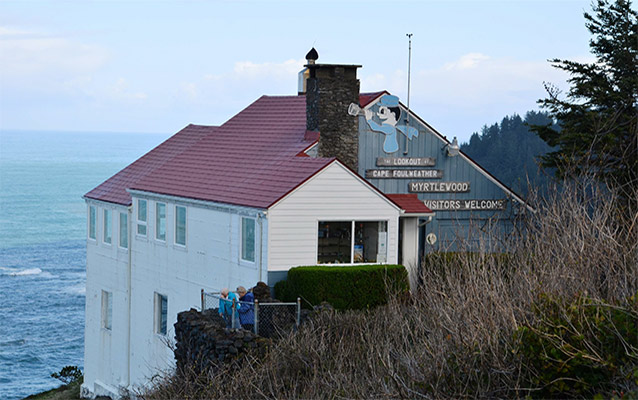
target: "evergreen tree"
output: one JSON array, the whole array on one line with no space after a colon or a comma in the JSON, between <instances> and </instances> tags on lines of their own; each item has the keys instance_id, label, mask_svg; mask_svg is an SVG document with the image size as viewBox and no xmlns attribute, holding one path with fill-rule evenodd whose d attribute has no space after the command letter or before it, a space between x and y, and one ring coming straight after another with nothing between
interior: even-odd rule
<instances>
[{"instance_id":1,"label":"evergreen tree","mask_svg":"<svg viewBox=\"0 0 638 400\"><path fill-rule=\"evenodd\" d=\"M546 113L531 111L525 115L524 121L519 115L505 116L500 124L496 123L489 126L485 125L482 129L480 134L475 132L470 138L469 142L461 145L462 151L477 162L502 182L520 194L526 195L528 190L528 184L534 187L542 194L547 186L548 180L547 174L539 167L538 158L552 149L529 129L529 125L552 125L552 120Z\"/></svg>"},{"instance_id":2,"label":"evergreen tree","mask_svg":"<svg viewBox=\"0 0 638 400\"><path fill-rule=\"evenodd\" d=\"M551 85L545 84L549 97L538 102L559 122L560 130L548 124L533 127L540 137L556 150L543 157L543 165L557 168L558 176L577 175L583 172L596 173L597 177L619 189L621 193L622 206L631 206L629 212L636 205L635 190L638 185L638 33L637 12L631 9L631 0L597 0L593 5L593 14L585 13L586 26L591 33L590 48L597 61L592 64L558 59L551 60L553 66L569 73L570 88L566 98L562 98L560 91Z\"/></svg>"}]
</instances>

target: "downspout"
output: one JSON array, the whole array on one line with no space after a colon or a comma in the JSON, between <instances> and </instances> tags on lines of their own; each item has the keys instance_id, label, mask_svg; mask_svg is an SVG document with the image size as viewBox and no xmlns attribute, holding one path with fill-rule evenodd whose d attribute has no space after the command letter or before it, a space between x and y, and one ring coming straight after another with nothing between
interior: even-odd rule
<instances>
[{"instance_id":1,"label":"downspout","mask_svg":"<svg viewBox=\"0 0 638 400\"><path fill-rule=\"evenodd\" d=\"M258 282L262 282L262 278L263 258L262 260L263 254L263 220L262 213L258 213L258 221L260 230L259 235L260 246L259 247L259 265L258 278Z\"/></svg>"},{"instance_id":2,"label":"downspout","mask_svg":"<svg viewBox=\"0 0 638 400\"><path fill-rule=\"evenodd\" d=\"M133 242L132 237L132 233L133 219L132 221L133 204L127 208L128 212L128 263L127 278L128 300L128 326L127 349L127 389L129 389L131 384L131 326L132 296L131 290L132 288L132 246Z\"/></svg>"}]
</instances>

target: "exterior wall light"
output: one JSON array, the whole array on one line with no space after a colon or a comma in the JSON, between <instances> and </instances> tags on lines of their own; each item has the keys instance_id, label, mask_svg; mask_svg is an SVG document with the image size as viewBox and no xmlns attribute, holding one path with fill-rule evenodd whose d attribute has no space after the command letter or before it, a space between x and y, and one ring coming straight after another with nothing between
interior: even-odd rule
<instances>
[{"instance_id":1,"label":"exterior wall light","mask_svg":"<svg viewBox=\"0 0 638 400\"><path fill-rule=\"evenodd\" d=\"M460 151L460 148L456 137L454 137L453 141L446 146L447 154L449 157L453 157L459 155Z\"/></svg>"}]
</instances>

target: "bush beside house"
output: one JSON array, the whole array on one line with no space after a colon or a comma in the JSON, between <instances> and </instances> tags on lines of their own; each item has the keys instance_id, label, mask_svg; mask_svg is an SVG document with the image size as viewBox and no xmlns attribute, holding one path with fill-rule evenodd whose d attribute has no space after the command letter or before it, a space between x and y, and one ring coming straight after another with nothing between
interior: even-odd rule
<instances>
[{"instance_id":1,"label":"bush beside house","mask_svg":"<svg viewBox=\"0 0 638 400\"><path fill-rule=\"evenodd\" d=\"M356 309L367 309L386 304L390 293L408 292L409 288L408 273L403 265L362 265L340 267L332 266L305 266L293 268L288 271L287 280L278 282L275 286L276 297L284 301L295 301L299 296L306 309L325 301L331 304L337 310Z\"/></svg>"}]
</instances>

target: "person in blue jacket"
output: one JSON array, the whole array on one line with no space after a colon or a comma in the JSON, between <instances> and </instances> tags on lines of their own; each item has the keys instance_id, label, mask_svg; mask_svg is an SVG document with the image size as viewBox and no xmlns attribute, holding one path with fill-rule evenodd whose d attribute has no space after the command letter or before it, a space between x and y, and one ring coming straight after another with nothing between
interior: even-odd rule
<instances>
[{"instance_id":1,"label":"person in blue jacket","mask_svg":"<svg viewBox=\"0 0 638 400\"><path fill-rule=\"evenodd\" d=\"M227 328L233 328L233 314L232 310L233 304L233 300L236 304L236 311L234 317L237 321L238 312L240 308L239 297L234 292L230 292L228 288L224 288L221 292L221 297L219 301L219 314L225 319ZM237 322L234 326L237 327Z\"/></svg>"},{"instance_id":2,"label":"person in blue jacket","mask_svg":"<svg viewBox=\"0 0 638 400\"><path fill-rule=\"evenodd\" d=\"M240 297L241 306L238 310L239 318L242 328L251 331L254 329L254 296L252 292L249 292L242 286L237 287L237 292Z\"/></svg>"}]
</instances>

